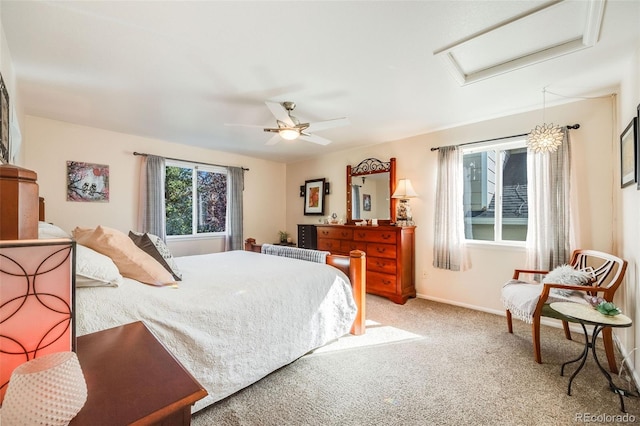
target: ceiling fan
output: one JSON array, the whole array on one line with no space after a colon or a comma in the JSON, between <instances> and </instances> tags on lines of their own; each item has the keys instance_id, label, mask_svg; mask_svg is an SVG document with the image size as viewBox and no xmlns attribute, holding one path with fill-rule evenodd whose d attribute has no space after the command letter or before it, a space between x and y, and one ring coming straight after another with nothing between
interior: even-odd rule
<instances>
[{"instance_id":1,"label":"ceiling fan","mask_svg":"<svg viewBox=\"0 0 640 426\"><path fill-rule=\"evenodd\" d=\"M327 139L314 134L317 131L348 125L350 121L346 117L310 123L311 122L300 122L300 120L291 114L297 105L293 102L279 102L266 101L265 103L276 119L277 127L269 127L263 128L263 132L276 133L273 137L266 142L266 145L273 145L279 142L280 139L291 140L300 139L322 145L326 145L332 142ZM241 125L251 127L261 127L263 126Z\"/></svg>"}]
</instances>

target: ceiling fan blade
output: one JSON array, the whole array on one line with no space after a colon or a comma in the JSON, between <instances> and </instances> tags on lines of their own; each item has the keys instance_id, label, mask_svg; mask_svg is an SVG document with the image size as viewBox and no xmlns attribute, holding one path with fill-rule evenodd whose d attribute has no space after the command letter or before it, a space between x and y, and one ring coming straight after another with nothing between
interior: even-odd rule
<instances>
[{"instance_id":1,"label":"ceiling fan blade","mask_svg":"<svg viewBox=\"0 0 640 426\"><path fill-rule=\"evenodd\" d=\"M276 133L264 144L268 146L269 146L277 144L281 139L279 134L277 133Z\"/></svg>"},{"instance_id":2,"label":"ceiling fan blade","mask_svg":"<svg viewBox=\"0 0 640 426\"><path fill-rule=\"evenodd\" d=\"M350 124L349 118L344 117L340 118L323 121L310 123L308 128L306 130L311 133L327 129L345 126Z\"/></svg>"},{"instance_id":3,"label":"ceiling fan blade","mask_svg":"<svg viewBox=\"0 0 640 426\"><path fill-rule=\"evenodd\" d=\"M332 141L328 139L316 135L310 134L308 134L304 133L306 134L301 134L299 138L307 141L322 145L327 145L331 143Z\"/></svg>"},{"instance_id":4,"label":"ceiling fan blade","mask_svg":"<svg viewBox=\"0 0 640 426\"><path fill-rule=\"evenodd\" d=\"M295 124L282 104L277 102L265 101L265 103L269 109L276 119L285 123L289 126L293 127Z\"/></svg>"}]
</instances>

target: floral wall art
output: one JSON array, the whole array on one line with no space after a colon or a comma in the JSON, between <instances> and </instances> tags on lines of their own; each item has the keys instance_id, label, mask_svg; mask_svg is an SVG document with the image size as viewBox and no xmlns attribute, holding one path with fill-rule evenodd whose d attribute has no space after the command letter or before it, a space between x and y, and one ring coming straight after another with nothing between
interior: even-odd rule
<instances>
[{"instance_id":1,"label":"floral wall art","mask_svg":"<svg viewBox=\"0 0 640 426\"><path fill-rule=\"evenodd\" d=\"M109 202L109 166L105 165L71 161L67 161L67 201L94 202Z\"/></svg>"}]
</instances>

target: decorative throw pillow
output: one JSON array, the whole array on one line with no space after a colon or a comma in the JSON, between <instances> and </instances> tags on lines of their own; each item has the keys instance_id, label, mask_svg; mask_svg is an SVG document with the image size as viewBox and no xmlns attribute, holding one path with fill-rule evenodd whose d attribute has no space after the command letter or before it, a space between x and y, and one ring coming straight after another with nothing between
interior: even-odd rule
<instances>
[{"instance_id":1,"label":"decorative throw pillow","mask_svg":"<svg viewBox=\"0 0 640 426\"><path fill-rule=\"evenodd\" d=\"M573 285L590 285L594 277L592 273L587 270L578 270L569 265L564 264L557 267L547 274L542 281L544 283L551 283ZM564 289L552 289L555 293L565 296L570 296L572 291Z\"/></svg>"},{"instance_id":2,"label":"decorative throw pillow","mask_svg":"<svg viewBox=\"0 0 640 426\"><path fill-rule=\"evenodd\" d=\"M116 287L120 285L123 278L114 262L108 257L80 244L76 244L76 287L92 287L105 286Z\"/></svg>"},{"instance_id":3,"label":"decorative throw pillow","mask_svg":"<svg viewBox=\"0 0 640 426\"><path fill-rule=\"evenodd\" d=\"M136 245L137 246L151 256L173 275L174 279L178 281L182 280L182 275L170 251L162 239L154 234L146 233L137 233L129 230L129 236Z\"/></svg>"},{"instance_id":4,"label":"decorative throw pillow","mask_svg":"<svg viewBox=\"0 0 640 426\"><path fill-rule=\"evenodd\" d=\"M172 276L165 268L149 255L136 246L126 234L111 228L99 226L94 229L77 227L73 231L73 235L78 243L86 246L112 259L121 274L125 277L131 278L144 283L157 286L177 285Z\"/></svg>"}]
</instances>

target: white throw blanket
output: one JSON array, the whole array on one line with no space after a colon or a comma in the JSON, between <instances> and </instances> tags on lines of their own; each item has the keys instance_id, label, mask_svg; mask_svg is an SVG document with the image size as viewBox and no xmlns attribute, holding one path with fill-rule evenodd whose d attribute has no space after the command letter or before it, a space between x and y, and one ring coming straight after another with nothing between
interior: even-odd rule
<instances>
[{"instance_id":1,"label":"white throw blanket","mask_svg":"<svg viewBox=\"0 0 640 426\"><path fill-rule=\"evenodd\" d=\"M501 301L506 309L510 311L513 317L517 318L527 323L533 323L533 315L543 289L543 284L536 283L532 283L515 279L513 279L505 283L502 290ZM587 303L580 294L572 294L568 296L564 296L556 292L555 289L551 289L550 293L545 303L562 302L568 302Z\"/></svg>"},{"instance_id":2,"label":"white throw blanket","mask_svg":"<svg viewBox=\"0 0 640 426\"><path fill-rule=\"evenodd\" d=\"M326 263L326 258L330 253L327 251L322 251L298 248L297 247L283 246L268 244L263 244L260 251L265 254L280 256L320 263Z\"/></svg>"}]
</instances>

